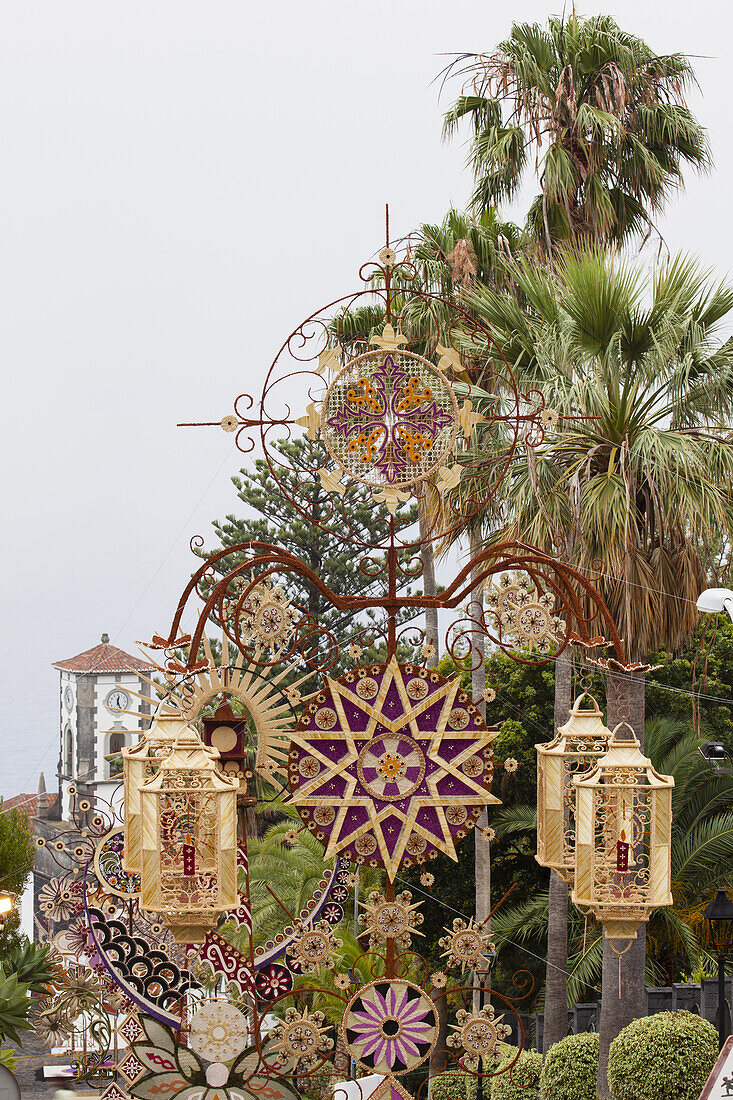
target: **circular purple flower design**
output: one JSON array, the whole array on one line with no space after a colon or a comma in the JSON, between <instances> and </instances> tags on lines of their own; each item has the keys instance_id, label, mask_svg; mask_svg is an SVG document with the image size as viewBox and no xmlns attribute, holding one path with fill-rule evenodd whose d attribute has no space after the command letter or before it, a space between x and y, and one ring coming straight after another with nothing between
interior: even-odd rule
<instances>
[{"instance_id":1,"label":"circular purple flower design","mask_svg":"<svg viewBox=\"0 0 733 1100\"><path fill-rule=\"evenodd\" d=\"M342 1027L344 1037L352 1057L369 1071L386 1074L401 1074L413 1069L429 1056L437 1040L437 1018L434 1004L424 991L406 980L373 982L365 987L354 997L345 1010Z\"/></svg>"}]
</instances>

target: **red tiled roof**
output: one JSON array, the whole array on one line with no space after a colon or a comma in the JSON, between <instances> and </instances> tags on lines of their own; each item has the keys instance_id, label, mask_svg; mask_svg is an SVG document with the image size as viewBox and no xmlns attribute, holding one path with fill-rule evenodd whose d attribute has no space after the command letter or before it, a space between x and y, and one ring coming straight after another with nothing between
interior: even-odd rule
<instances>
[{"instance_id":1,"label":"red tiled roof","mask_svg":"<svg viewBox=\"0 0 733 1100\"><path fill-rule=\"evenodd\" d=\"M152 665L108 643L104 642L74 657L53 663L53 667L65 671L83 673L149 672L154 670Z\"/></svg>"},{"instance_id":2,"label":"red tiled roof","mask_svg":"<svg viewBox=\"0 0 733 1100\"><path fill-rule=\"evenodd\" d=\"M20 794L10 798L3 799L2 805L3 813L12 809L18 809L29 814L31 816L38 816L38 810L39 796L36 792L35 794ZM58 793L51 792L46 795L49 808L55 806L58 800Z\"/></svg>"}]
</instances>

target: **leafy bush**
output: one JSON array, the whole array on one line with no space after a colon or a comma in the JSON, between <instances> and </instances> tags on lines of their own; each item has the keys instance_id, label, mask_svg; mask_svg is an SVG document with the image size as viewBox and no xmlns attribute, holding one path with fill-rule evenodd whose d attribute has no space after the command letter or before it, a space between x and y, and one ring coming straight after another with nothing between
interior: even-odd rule
<instances>
[{"instance_id":1,"label":"leafy bush","mask_svg":"<svg viewBox=\"0 0 733 1100\"><path fill-rule=\"evenodd\" d=\"M19 983L17 974L6 975L0 966L0 1039L4 1040L9 1039L17 1045L22 1046L18 1031L30 1029L31 1025L28 1018L32 1003L28 996L29 987L23 983Z\"/></svg>"},{"instance_id":2,"label":"leafy bush","mask_svg":"<svg viewBox=\"0 0 733 1100\"><path fill-rule=\"evenodd\" d=\"M434 1076L430 1083L430 1094L431 1100L467 1100L466 1076L463 1072L447 1072Z\"/></svg>"},{"instance_id":3,"label":"leafy bush","mask_svg":"<svg viewBox=\"0 0 733 1100\"><path fill-rule=\"evenodd\" d=\"M546 1056L540 1076L540 1084L543 1100L596 1100L596 1088L599 1054L599 1036L595 1033L583 1033L575 1035L570 1035L553 1045Z\"/></svg>"},{"instance_id":4,"label":"leafy bush","mask_svg":"<svg viewBox=\"0 0 733 1100\"><path fill-rule=\"evenodd\" d=\"M609 1086L614 1100L656 1100L660 1097L672 1097L676 1100L697 1100L718 1055L717 1031L710 1023L687 1011L661 1013L632 1021L610 1045L608 1073Z\"/></svg>"},{"instance_id":5,"label":"leafy bush","mask_svg":"<svg viewBox=\"0 0 733 1100\"><path fill-rule=\"evenodd\" d=\"M33 995L40 996L48 992L48 987L58 980L59 972L54 953L51 947L47 945L43 946L29 941L27 937L23 937L9 948L4 965L5 972L16 973L19 982L26 984Z\"/></svg>"},{"instance_id":6,"label":"leafy bush","mask_svg":"<svg viewBox=\"0 0 733 1100\"><path fill-rule=\"evenodd\" d=\"M430 1100L466 1100L470 1096L475 1096L475 1079L469 1081L465 1073L456 1071L439 1074L432 1078L430 1085Z\"/></svg>"},{"instance_id":7,"label":"leafy bush","mask_svg":"<svg viewBox=\"0 0 733 1100\"><path fill-rule=\"evenodd\" d=\"M540 1073L542 1066L542 1056L533 1050L522 1050L518 1059L511 1068L491 1078L491 1087L490 1094L491 1100L539 1100L540 1095L539 1088ZM510 1064L516 1056L517 1048L507 1045L505 1054L497 1068L499 1071ZM487 1095L489 1090L485 1088Z\"/></svg>"}]
</instances>

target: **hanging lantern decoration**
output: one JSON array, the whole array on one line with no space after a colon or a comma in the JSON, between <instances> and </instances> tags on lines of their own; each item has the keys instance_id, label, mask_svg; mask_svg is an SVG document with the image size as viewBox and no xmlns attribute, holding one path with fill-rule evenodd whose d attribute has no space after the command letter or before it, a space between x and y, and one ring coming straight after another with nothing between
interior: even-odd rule
<instances>
[{"instance_id":1,"label":"hanging lantern decoration","mask_svg":"<svg viewBox=\"0 0 733 1100\"><path fill-rule=\"evenodd\" d=\"M237 802L238 780L219 771L216 751L206 747L194 729L188 726L177 735L173 748L161 761L156 774L140 788L141 830L141 909L159 913L178 943L202 943L223 912L237 906Z\"/></svg>"},{"instance_id":2,"label":"hanging lantern decoration","mask_svg":"<svg viewBox=\"0 0 733 1100\"><path fill-rule=\"evenodd\" d=\"M186 721L181 715L164 715L155 718L149 730L145 731L136 745L122 749L124 796L124 847L122 859L123 869L129 874L140 874L142 869L141 848L141 807L140 792L144 784L156 774L161 761L170 753L179 735L188 726Z\"/></svg>"},{"instance_id":3,"label":"hanging lantern decoration","mask_svg":"<svg viewBox=\"0 0 733 1100\"><path fill-rule=\"evenodd\" d=\"M536 745L537 758L537 862L542 866L553 869L569 886L573 883L575 861L576 791L573 783L574 777L590 771L607 751L611 740L611 732L604 723L603 716L594 697L584 692L575 700L566 724L558 728L555 738L549 743Z\"/></svg>"},{"instance_id":4,"label":"hanging lantern decoration","mask_svg":"<svg viewBox=\"0 0 733 1100\"><path fill-rule=\"evenodd\" d=\"M576 796L576 865L573 901L577 906L590 911L604 926L608 939L635 939L639 925L647 921L653 909L672 904L671 886L671 838L673 778L659 774L640 750L639 742L630 726L623 721L614 729L608 751L589 774L575 778Z\"/></svg>"}]
</instances>

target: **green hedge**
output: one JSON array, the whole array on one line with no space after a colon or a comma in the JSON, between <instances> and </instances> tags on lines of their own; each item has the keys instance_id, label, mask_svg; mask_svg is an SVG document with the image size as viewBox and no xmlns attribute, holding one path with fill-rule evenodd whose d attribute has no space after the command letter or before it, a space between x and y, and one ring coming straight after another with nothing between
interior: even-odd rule
<instances>
[{"instance_id":1,"label":"green hedge","mask_svg":"<svg viewBox=\"0 0 733 1100\"><path fill-rule=\"evenodd\" d=\"M540 1084L543 1100L596 1100L596 1088L599 1054L599 1036L595 1033L582 1033L574 1035L570 1035L552 1046L545 1058L540 1077Z\"/></svg>"},{"instance_id":2,"label":"green hedge","mask_svg":"<svg viewBox=\"0 0 733 1100\"><path fill-rule=\"evenodd\" d=\"M523 1050L512 1068L491 1078L490 1100L539 1100L540 1096L539 1086L542 1056L533 1050ZM507 1046L505 1055L497 1066L498 1071L512 1062L517 1052L517 1048ZM489 1090L485 1088L487 1095Z\"/></svg>"},{"instance_id":3,"label":"green hedge","mask_svg":"<svg viewBox=\"0 0 733 1100\"><path fill-rule=\"evenodd\" d=\"M662 1096L681 1100L697 1100L718 1056L718 1042L716 1028L688 1011L661 1013L634 1021L621 1031L610 1047L608 1074L609 1087L614 1100L659 1100Z\"/></svg>"},{"instance_id":4,"label":"green hedge","mask_svg":"<svg viewBox=\"0 0 733 1100\"><path fill-rule=\"evenodd\" d=\"M457 1071L453 1072L446 1072L435 1076L430 1082L430 1100L467 1100L467 1090L470 1086L467 1082L467 1075L462 1072ZM471 1094L475 1096L475 1084Z\"/></svg>"}]
</instances>

